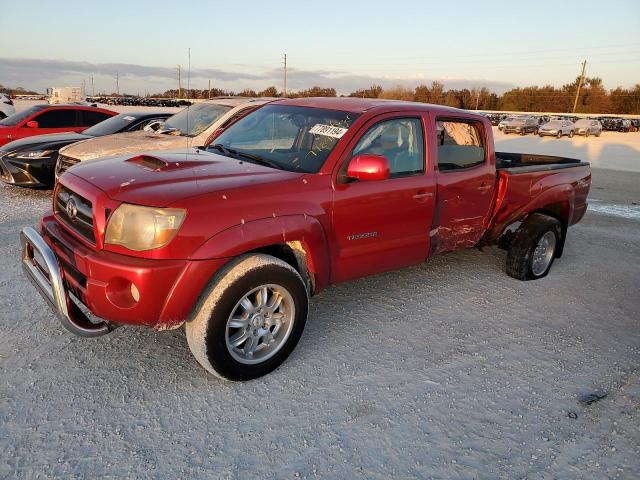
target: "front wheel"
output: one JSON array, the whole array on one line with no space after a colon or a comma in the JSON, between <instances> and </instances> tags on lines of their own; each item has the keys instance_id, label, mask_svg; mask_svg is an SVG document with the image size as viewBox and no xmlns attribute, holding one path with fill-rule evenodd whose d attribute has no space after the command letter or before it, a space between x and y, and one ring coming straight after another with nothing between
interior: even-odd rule
<instances>
[{"instance_id":1,"label":"front wheel","mask_svg":"<svg viewBox=\"0 0 640 480\"><path fill-rule=\"evenodd\" d=\"M574 134L574 131L570 131L568 136L570 137L568 138L573 138Z\"/></svg>"},{"instance_id":2,"label":"front wheel","mask_svg":"<svg viewBox=\"0 0 640 480\"><path fill-rule=\"evenodd\" d=\"M557 133L556 137L559 139L561 139L562 135L563 135L561 130L560 129Z\"/></svg>"},{"instance_id":3,"label":"front wheel","mask_svg":"<svg viewBox=\"0 0 640 480\"><path fill-rule=\"evenodd\" d=\"M523 281L539 279L547 275L559 250L562 239L562 226L557 219L541 214L532 214L519 227L510 243L509 250L507 256L506 271L509 276Z\"/></svg>"},{"instance_id":4,"label":"front wheel","mask_svg":"<svg viewBox=\"0 0 640 480\"><path fill-rule=\"evenodd\" d=\"M193 319L186 323L186 336L191 351L200 364L211 373L221 378L238 381L250 380L267 374L282 364L297 345L305 326L308 310L308 293L303 280L295 269L280 259L264 254L257 254L239 257L218 273L200 302Z\"/></svg>"},{"instance_id":5,"label":"front wheel","mask_svg":"<svg viewBox=\"0 0 640 480\"><path fill-rule=\"evenodd\" d=\"M590 134L590 131L587 129L585 133L585 138L588 138Z\"/></svg>"}]
</instances>

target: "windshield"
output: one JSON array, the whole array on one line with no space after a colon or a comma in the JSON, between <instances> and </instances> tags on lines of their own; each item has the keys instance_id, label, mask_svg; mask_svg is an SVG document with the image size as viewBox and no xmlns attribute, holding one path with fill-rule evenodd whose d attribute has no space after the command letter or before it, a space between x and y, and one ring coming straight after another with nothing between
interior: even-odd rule
<instances>
[{"instance_id":1,"label":"windshield","mask_svg":"<svg viewBox=\"0 0 640 480\"><path fill-rule=\"evenodd\" d=\"M13 126L17 125L35 113L45 108L45 106L34 106L30 108L21 112L16 113L7 117L6 119L0 120L0 125L9 126Z\"/></svg>"},{"instance_id":2,"label":"windshield","mask_svg":"<svg viewBox=\"0 0 640 480\"><path fill-rule=\"evenodd\" d=\"M212 124L233 107L228 106L203 103L199 103L191 106L174 115L167 120L162 130L172 134L171 130L175 129L179 135L193 137L198 135L208 128Z\"/></svg>"},{"instance_id":3,"label":"windshield","mask_svg":"<svg viewBox=\"0 0 640 480\"><path fill-rule=\"evenodd\" d=\"M578 120L575 124L577 126L588 126L591 124L591 120L585 119L580 119L582 120Z\"/></svg>"},{"instance_id":4,"label":"windshield","mask_svg":"<svg viewBox=\"0 0 640 480\"><path fill-rule=\"evenodd\" d=\"M286 170L313 173L320 169L339 140L353 123L358 116L352 113L325 109L291 106L267 105L241 119L218 137L210 150L244 159L252 160Z\"/></svg>"},{"instance_id":5,"label":"windshield","mask_svg":"<svg viewBox=\"0 0 640 480\"><path fill-rule=\"evenodd\" d=\"M558 127L562 126L562 122L560 121L550 121L544 126L551 127Z\"/></svg>"},{"instance_id":6,"label":"windshield","mask_svg":"<svg viewBox=\"0 0 640 480\"><path fill-rule=\"evenodd\" d=\"M85 129L82 133L93 137L108 135L120 132L136 121L137 121L137 117L124 113L109 118L89 128Z\"/></svg>"}]
</instances>

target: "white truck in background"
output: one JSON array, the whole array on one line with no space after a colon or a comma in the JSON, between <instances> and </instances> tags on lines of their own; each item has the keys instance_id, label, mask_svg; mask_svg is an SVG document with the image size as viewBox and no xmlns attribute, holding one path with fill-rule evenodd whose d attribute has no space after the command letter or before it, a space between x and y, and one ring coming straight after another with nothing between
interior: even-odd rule
<instances>
[{"instance_id":1,"label":"white truck in background","mask_svg":"<svg viewBox=\"0 0 640 480\"><path fill-rule=\"evenodd\" d=\"M81 87L62 87L60 88L53 88L47 89L48 99L49 104L83 103L86 103L86 95Z\"/></svg>"}]
</instances>

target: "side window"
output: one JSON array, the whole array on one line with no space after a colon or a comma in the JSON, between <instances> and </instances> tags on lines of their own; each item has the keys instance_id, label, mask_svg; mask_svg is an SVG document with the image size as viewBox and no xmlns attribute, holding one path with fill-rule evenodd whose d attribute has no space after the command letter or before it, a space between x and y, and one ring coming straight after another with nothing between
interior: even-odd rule
<instances>
[{"instance_id":1,"label":"side window","mask_svg":"<svg viewBox=\"0 0 640 480\"><path fill-rule=\"evenodd\" d=\"M134 124L126 128L126 131L135 131L144 130L145 128L146 127L155 122L162 122L167 119L161 118L150 118L145 120L144 120Z\"/></svg>"},{"instance_id":2,"label":"side window","mask_svg":"<svg viewBox=\"0 0 640 480\"><path fill-rule=\"evenodd\" d=\"M363 154L378 155L383 156L389 161L391 177L407 176L424 172L424 145L421 120L414 118L402 118L383 121L369 128L359 141L353 150L350 158Z\"/></svg>"},{"instance_id":3,"label":"side window","mask_svg":"<svg viewBox=\"0 0 640 480\"><path fill-rule=\"evenodd\" d=\"M33 119L38 122L40 128L66 128L75 127L76 113L74 110L62 109L47 110Z\"/></svg>"},{"instance_id":4,"label":"side window","mask_svg":"<svg viewBox=\"0 0 640 480\"><path fill-rule=\"evenodd\" d=\"M441 172L453 171L461 169L465 169L480 165L485 162L485 154L483 141L482 130L477 122L469 122L454 120L439 120L436 122L438 143L438 167Z\"/></svg>"},{"instance_id":5,"label":"side window","mask_svg":"<svg viewBox=\"0 0 640 480\"><path fill-rule=\"evenodd\" d=\"M103 112L83 110L78 113L80 113L80 121L79 125L89 127L101 122L111 117Z\"/></svg>"}]
</instances>

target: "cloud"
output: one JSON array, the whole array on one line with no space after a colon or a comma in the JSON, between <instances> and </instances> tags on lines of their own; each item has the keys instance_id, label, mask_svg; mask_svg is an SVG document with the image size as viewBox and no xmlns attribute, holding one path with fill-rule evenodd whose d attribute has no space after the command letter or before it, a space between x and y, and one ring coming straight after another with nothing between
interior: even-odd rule
<instances>
[{"instance_id":1,"label":"cloud","mask_svg":"<svg viewBox=\"0 0 640 480\"><path fill-rule=\"evenodd\" d=\"M133 93L143 91L152 92L163 91L177 86L177 72L175 67L162 67L120 63L98 63L62 60L11 58L0 58L1 83L13 87L20 86L41 91L53 86L72 85L79 85L93 75L97 91L115 91L114 79L117 71L119 75L121 92ZM399 85L409 87L438 81L444 84L446 88L461 88L486 87L495 92L501 93L513 87L511 83L498 81L446 78L429 78L420 74L409 76L388 76L356 74L342 70L311 70L291 68L288 71L288 89L293 90L302 90L313 86L332 87L340 94L347 94L358 89L376 85L387 87ZM252 69L250 65L238 64L234 67L246 68L250 71L231 70L209 67L191 69L191 84L193 88L205 88L209 79L215 87L237 91L249 88L260 90L270 85L281 86L283 81L283 69L274 69L262 71ZM186 72L183 71L183 88L186 84Z\"/></svg>"}]
</instances>

